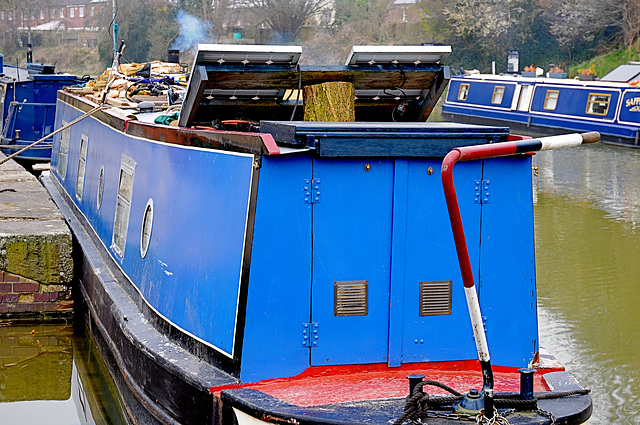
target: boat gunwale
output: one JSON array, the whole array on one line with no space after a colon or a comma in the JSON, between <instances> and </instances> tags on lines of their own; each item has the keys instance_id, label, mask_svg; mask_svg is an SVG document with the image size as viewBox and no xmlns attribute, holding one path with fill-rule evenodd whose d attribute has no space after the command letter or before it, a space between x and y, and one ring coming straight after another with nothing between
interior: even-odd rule
<instances>
[{"instance_id":1,"label":"boat gunwale","mask_svg":"<svg viewBox=\"0 0 640 425\"><path fill-rule=\"evenodd\" d=\"M211 128L201 128L197 129L157 124L140 121L111 113L108 108L93 114L96 119L125 134L135 137L139 137L155 141L194 148L213 149L222 151L252 154L259 157L263 155L275 155L280 154L280 150L270 134L264 133L230 131ZM64 91L58 91L58 100L86 113L98 105L84 97ZM128 110L119 108L125 115Z\"/></svg>"}]
</instances>

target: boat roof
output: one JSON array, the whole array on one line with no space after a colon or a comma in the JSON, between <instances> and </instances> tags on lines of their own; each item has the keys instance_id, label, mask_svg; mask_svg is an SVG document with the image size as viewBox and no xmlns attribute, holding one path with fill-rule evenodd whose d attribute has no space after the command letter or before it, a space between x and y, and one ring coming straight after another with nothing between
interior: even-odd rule
<instances>
[{"instance_id":1,"label":"boat roof","mask_svg":"<svg viewBox=\"0 0 640 425\"><path fill-rule=\"evenodd\" d=\"M14 80L22 81L26 81L30 79L29 71L26 68L5 64L3 66L3 75Z\"/></svg>"},{"instance_id":2,"label":"boat roof","mask_svg":"<svg viewBox=\"0 0 640 425\"><path fill-rule=\"evenodd\" d=\"M302 113L303 100L298 88L328 82L348 82L354 84L356 121L393 121L393 110L402 102L407 105L403 121L425 121L450 79L449 68L441 63L451 52L450 46L354 46L343 66L301 65L299 61L303 53L301 46L232 45L218 44L204 44L198 46L179 120L179 126L211 125L212 120L289 120L295 112Z\"/></svg>"},{"instance_id":3,"label":"boat roof","mask_svg":"<svg viewBox=\"0 0 640 425\"><path fill-rule=\"evenodd\" d=\"M621 65L600 79L602 81L619 82L623 82L627 83L634 80L640 78L640 64L624 64L626 65Z\"/></svg>"},{"instance_id":4,"label":"boat roof","mask_svg":"<svg viewBox=\"0 0 640 425\"><path fill-rule=\"evenodd\" d=\"M592 81L574 79L535 77L525 77L518 75L505 75L483 74L474 74L454 77L452 77L458 79L491 81L514 82L525 84L540 84L542 83L549 84L575 86L594 87L600 86L603 88L609 87L624 88L628 88L629 86L628 82L606 81L604 79Z\"/></svg>"}]
</instances>

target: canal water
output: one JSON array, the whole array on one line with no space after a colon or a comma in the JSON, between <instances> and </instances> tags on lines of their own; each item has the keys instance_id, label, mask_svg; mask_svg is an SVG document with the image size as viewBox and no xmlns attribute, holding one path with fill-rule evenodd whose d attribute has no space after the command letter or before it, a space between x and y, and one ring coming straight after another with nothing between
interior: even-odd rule
<instances>
[{"instance_id":1,"label":"canal water","mask_svg":"<svg viewBox=\"0 0 640 425\"><path fill-rule=\"evenodd\" d=\"M74 330L71 324L54 324L14 325L2 324L0 330L0 425L126 425L117 397L113 381L108 378L108 372L91 339Z\"/></svg>"},{"instance_id":2,"label":"canal water","mask_svg":"<svg viewBox=\"0 0 640 425\"><path fill-rule=\"evenodd\" d=\"M536 234L537 282L539 301L540 342L570 370L584 386L592 390L594 409L591 424L640 424L640 150L599 144L576 148L537 153L533 165L538 167L539 176L534 177Z\"/></svg>"},{"instance_id":3,"label":"canal water","mask_svg":"<svg viewBox=\"0 0 640 425\"><path fill-rule=\"evenodd\" d=\"M592 390L595 410L590 424L640 424L640 150L596 144L578 148L537 153L533 160L539 175L534 177L534 203L541 344L571 370L581 383ZM92 341L81 333L74 333L72 326L50 325L0 326L0 423L25 425L126 424L112 383Z\"/></svg>"}]
</instances>

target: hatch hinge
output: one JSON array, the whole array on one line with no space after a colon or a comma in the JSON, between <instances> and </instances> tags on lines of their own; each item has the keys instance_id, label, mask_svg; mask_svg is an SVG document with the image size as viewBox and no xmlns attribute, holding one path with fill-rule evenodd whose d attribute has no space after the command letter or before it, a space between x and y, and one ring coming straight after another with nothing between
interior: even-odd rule
<instances>
[{"instance_id":1,"label":"hatch hinge","mask_svg":"<svg viewBox=\"0 0 640 425\"><path fill-rule=\"evenodd\" d=\"M479 204L488 204L489 200L490 190L489 192L490 184L490 180L475 180L474 189L474 203Z\"/></svg>"},{"instance_id":2,"label":"hatch hinge","mask_svg":"<svg viewBox=\"0 0 640 425\"><path fill-rule=\"evenodd\" d=\"M319 335L318 331L319 326L317 322L312 322L308 323L302 323L302 347L318 347Z\"/></svg>"},{"instance_id":3,"label":"hatch hinge","mask_svg":"<svg viewBox=\"0 0 640 425\"><path fill-rule=\"evenodd\" d=\"M303 190L304 198L304 202L307 204L320 203L321 190L320 189L321 182L319 178L313 179L304 179Z\"/></svg>"}]
</instances>

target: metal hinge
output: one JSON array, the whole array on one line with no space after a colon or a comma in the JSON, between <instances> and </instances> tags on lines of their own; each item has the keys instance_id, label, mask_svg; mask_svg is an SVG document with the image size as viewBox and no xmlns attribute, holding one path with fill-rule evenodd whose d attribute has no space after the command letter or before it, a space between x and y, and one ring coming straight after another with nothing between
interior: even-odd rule
<instances>
[{"instance_id":1,"label":"metal hinge","mask_svg":"<svg viewBox=\"0 0 640 425\"><path fill-rule=\"evenodd\" d=\"M309 323L302 323L302 347L318 347L319 335L318 330L319 326L318 323L313 322Z\"/></svg>"},{"instance_id":2,"label":"metal hinge","mask_svg":"<svg viewBox=\"0 0 640 425\"><path fill-rule=\"evenodd\" d=\"M489 190L490 184L490 180L475 180L474 189L474 203L481 204L489 204L489 196L490 192Z\"/></svg>"},{"instance_id":3,"label":"metal hinge","mask_svg":"<svg viewBox=\"0 0 640 425\"><path fill-rule=\"evenodd\" d=\"M321 194L320 187L321 181L317 178L315 179L304 179L303 191L304 195L304 202L307 204L319 203Z\"/></svg>"}]
</instances>

